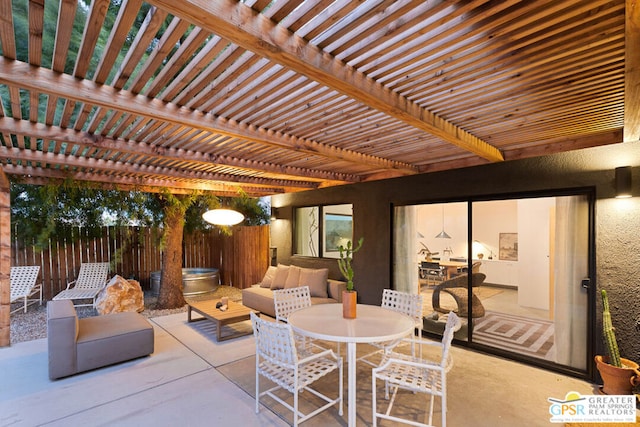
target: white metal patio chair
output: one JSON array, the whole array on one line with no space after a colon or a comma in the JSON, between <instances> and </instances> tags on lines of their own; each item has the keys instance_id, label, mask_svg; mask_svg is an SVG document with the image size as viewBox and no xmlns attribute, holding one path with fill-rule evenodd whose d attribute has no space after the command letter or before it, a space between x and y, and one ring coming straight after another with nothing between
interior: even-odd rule
<instances>
[{"instance_id":1,"label":"white metal patio chair","mask_svg":"<svg viewBox=\"0 0 640 427\"><path fill-rule=\"evenodd\" d=\"M339 403L339 415L343 415L343 367L342 358L338 356L331 350L325 350L302 358L297 352L293 332L290 325L261 319L252 312L251 317L254 332L256 349L256 391L255 412L259 412L261 396L267 395L293 412L293 425L296 425ZM314 382L338 369L338 397L333 399L310 387ZM328 403L307 414L301 413L298 408L299 394L303 389ZM281 389L286 390L293 394L293 406L274 393ZM260 375L277 385L260 393Z\"/></svg>"},{"instance_id":2,"label":"white metal patio chair","mask_svg":"<svg viewBox=\"0 0 640 427\"><path fill-rule=\"evenodd\" d=\"M42 285L36 283L39 274L40 266L18 266L10 268L10 303L23 303L19 306L10 312L14 313L22 309L27 313L27 307L38 302L42 306ZM32 298L37 294L39 298Z\"/></svg>"},{"instance_id":3,"label":"white metal patio chair","mask_svg":"<svg viewBox=\"0 0 640 427\"><path fill-rule=\"evenodd\" d=\"M388 289L384 289L381 307L407 315L413 319L415 323L415 336L419 337L422 335L423 323L423 295L409 293ZM370 343L378 349L359 358L358 360L375 367L379 365L371 358L382 353L387 352L403 341L395 340L390 342L376 343Z\"/></svg>"},{"instance_id":4,"label":"white metal patio chair","mask_svg":"<svg viewBox=\"0 0 640 427\"><path fill-rule=\"evenodd\" d=\"M109 268L109 263L82 263L80 269L77 279L68 283L67 288L56 295L52 300L62 300L66 299L75 300L83 300L92 299L91 304L73 304L77 307L88 306L93 306L96 298L101 289L106 285Z\"/></svg>"},{"instance_id":5,"label":"white metal patio chair","mask_svg":"<svg viewBox=\"0 0 640 427\"><path fill-rule=\"evenodd\" d=\"M439 359L435 360L409 354L398 353L394 351L386 354L380 366L372 370L372 402L373 426L375 427L379 418L412 425L429 427L433 426L433 416L435 395L441 398L441 425L446 427L446 376L453 365L453 360L450 354L450 348L454 332L461 328L460 318L454 313L450 311L441 342L427 340L420 338L405 339L415 345L423 347L432 346L440 347ZM413 420L407 420L390 414L397 395L398 388L418 393L430 394L430 402L428 424L421 423ZM385 413L377 412L376 380L385 381L385 395L388 386L394 389ZM426 349L418 354L428 354Z\"/></svg>"},{"instance_id":6,"label":"white metal patio chair","mask_svg":"<svg viewBox=\"0 0 640 427\"><path fill-rule=\"evenodd\" d=\"M274 305L275 307L276 321L287 323L289 315L294 312L303 308L309 307L312 305L309 286L301 286L292 288L278 289L273 291ZM315 344L313 339L294 333L294 337L296 341L298 352L312 350L308 347L312 345L322 350L327 349ZM339 346L338 351L339 354Z\"/></svg>"}]
</instances>

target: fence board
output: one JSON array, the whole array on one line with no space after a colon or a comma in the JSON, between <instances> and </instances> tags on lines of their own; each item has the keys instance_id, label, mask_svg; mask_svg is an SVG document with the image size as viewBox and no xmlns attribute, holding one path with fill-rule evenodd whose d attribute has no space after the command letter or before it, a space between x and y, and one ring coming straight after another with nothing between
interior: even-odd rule
<instances>
[{"instance_id":1,"label":"fence board","mask_svg":"<svg viewBox=\"0 0 640 427\"><path fill-rule=\"evenodd\" d=\"M41 251L36 250L32 243L21 240L14 228L11 250L12 254L11 265L40 265L44 299L49 300L66 287L67 283L75 279L83 262L111 262L110 276L115 274L138 280L144 289L150 289L150 276L152 272L160 270L162 265L162 256L157 237L160 231L142 227L104 227L100 236L96 238L90 238L85 230L74 229L73 232L79 239L69 241L65 239L49 242L48 248ZM246 227L234 227L232 236L226 236L216 229L210 231L183 236L183 268L220 268L221 283L242 289L260 281L269 264L269 225Z\"/></svg>"}]
</instances>

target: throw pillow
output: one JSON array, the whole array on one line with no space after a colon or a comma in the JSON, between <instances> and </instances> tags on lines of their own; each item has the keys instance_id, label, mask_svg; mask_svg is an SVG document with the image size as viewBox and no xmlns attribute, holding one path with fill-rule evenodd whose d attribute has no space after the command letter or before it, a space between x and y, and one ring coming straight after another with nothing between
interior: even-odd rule
<instances>
[{"instance_id":1,"label":"throw pillow","mask_svg":"<svg viewBox=\"0 0 640 427\"><path fill-rule=\"evenodd\" d=\"M301 268L296 266L290 265L288 275L285 284L285 289L298 287Z\"/></svg>"},{"instance_id":2,"label":"throw pillow","mask_svg":"<svg viewBox=\"0 0 640 427\"><path fill-rule=\"evenodd\" d=\"M327 286L328 276L328 268L317 269L301 268L299 282L299 286L309 286L311 296L314 297L328 298Z\"/></svg>"},{"instance_id":3,"label":"throw pillow","mask_svg":"<svg viewBox=\"0 0 640 427\"><path fill-rule=\"evenodd\" d=\"M271 286L277 270L277 266L269 266L260 284L260 287L266 288L270 288Z\"/></svg>"},{"instance_id":4,"label":"throw pillow","mask_svg":"<svg viewBox=\"0 0 640 427\"><path fill-rule=\"evenodd\" d=\"M289 266L280 264L278 264L274 278L270 287L272 289L284 289L289 270Z\"/></svg>"}]
</instances>

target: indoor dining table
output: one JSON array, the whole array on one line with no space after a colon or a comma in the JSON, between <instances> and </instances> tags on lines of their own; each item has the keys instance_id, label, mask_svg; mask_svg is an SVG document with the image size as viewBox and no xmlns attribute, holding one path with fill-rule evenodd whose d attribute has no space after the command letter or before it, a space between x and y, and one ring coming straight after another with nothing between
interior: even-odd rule
<instances>
[{"instance_id":1,"label":"indoor dining table","mask_svg":"<svg viewBox=\"0 0 640 427\"><path fill-rule=\"evenodd\" d=\"M342 304L318 304L298 310L289 315L288 322L295 332L312 338L336 342L347 342L348 386L348 426L355 427L356 415L356 343L366 343L383 342L401 338L413 333L415 326L414 320L408 316L379 306L358 304L356 310L357 314L355 319L345 319L342 314Z\"/></svg>"}]
</instances>

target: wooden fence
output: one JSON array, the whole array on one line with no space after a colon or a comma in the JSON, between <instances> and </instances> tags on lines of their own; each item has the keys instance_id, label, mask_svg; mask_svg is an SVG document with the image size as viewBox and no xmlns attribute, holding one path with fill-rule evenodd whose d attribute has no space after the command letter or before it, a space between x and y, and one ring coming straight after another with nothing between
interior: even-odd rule
<instances>
[{"instance_id":1,"label":"wooden fence","mask_svg":"<svg viewBox=\"0 0 640 427\"><path fill-rule=\"evenodd\" d=\"M150 273L161 269L162 259L157 230L141 227L105 227L100 237L91 238L86 235L86 230L79 228L73 231L80 237L66 241L50 242L47 249L40 251L34 248L31 242L25 242L14 232L12 237L11 266L41 265L40 278L43 284L43 298L49 300L64 288L67 283L75 279L83 262L110 262L110 276L117 274L128 279L132 278L139 281L144 290L150 288ZM183 268L220 268L221 283L242 289L260 281L269 264L269 225L263 226L235 227L232 236L225 236L217 230L183 236Z\"/></svg>"}]
</instances>

